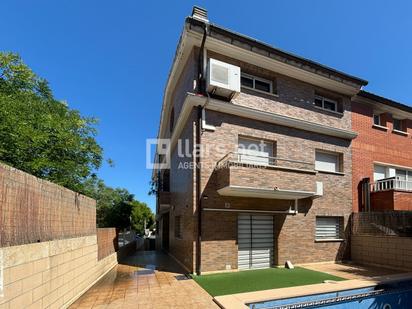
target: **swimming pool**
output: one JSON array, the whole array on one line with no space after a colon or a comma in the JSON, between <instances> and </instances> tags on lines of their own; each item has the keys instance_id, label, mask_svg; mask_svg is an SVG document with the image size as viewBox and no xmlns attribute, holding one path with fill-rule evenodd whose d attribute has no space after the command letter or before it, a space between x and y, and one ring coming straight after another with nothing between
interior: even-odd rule
<instances>
[{"instance_id":1,"label":"swimming pool","mask_svg":"<svg viewBox=\"0 0 412 309\"><path fill-rule=\"evenodd\" d=\"M383 284L365 288L346 290L335 292L320 294L309 295L298 297L260 302L246 304L250 309L281 309L314 308L332 308L336 309L367 308L385 309L406 308L404 309L412 308L412 280L406 280L393 283Z\"/></svg>"}]
</instances>

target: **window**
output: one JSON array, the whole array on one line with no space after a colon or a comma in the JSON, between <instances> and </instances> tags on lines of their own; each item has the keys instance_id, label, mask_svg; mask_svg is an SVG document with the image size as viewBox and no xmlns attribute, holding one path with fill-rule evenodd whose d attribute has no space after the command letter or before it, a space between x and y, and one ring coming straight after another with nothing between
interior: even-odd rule
<instances>
[{"instance_id":1,"label":"window","mask_svg":"<svg viewBox=\"0 0 412 309\"><path fill-rule=\"evenodd\" d=\"M375 165L374 168L374 181L378 181L386 178L387 172L387 168L384 166L379 165Z\"/></svg>"},{"instance_id":2,"label":"window","mask_svg":"<svg viewBox=\"0 0 412 309\"><path fill-rule=\"evenodd\" d=\"M174 225L175 238L182 238L182 223L181 216L175 216L175 227Z\"/></svg>"},{"instance_id":3,"label":"window","mask_svg":"<svg viewBox=\"0 0 412 309\"><path fill-rule=\"evenodd\" d=\"M373 121L374 125L381 126L381 119L380 115L374 114L373 117Z\"/></svg>"},{"instance_id":4,"label":"window","mask_svg":"<svg viewBox=\"0 0 412 309\"><path fill-rule=\"evenodd\" d=\"M242 73L241 76L241 86L247 88L255 90L269 93L273 93L273 82L262 78L256 77L248 74Z\"/></svg>"},{"instance_id":5,"label":"window","mask_svg":"<svg viewBox=\"0 0 412 309\"><path fill-rule=\"evenodd\" d=\"M273 143L261 140L241 137L239 137L238 150L239 162L253 164L268 165L272 163L273 159Z\"/></svg>"},{"instance_id":6,"label":"window","mask_svg":"<svg viewBox=\"0 0 412 309\"><path fill-rule=\"evenodd\" d=\"M316 219L316 229L315 240L341 240L343 237L343 217L321 217L319 215Z\"/></svg>"},{"instance_id":7,"label":"window","mask_svg":"<svg viewBox=\"0 0 412 309\"><path fill-rule=\"evenodd\" d=\"M403 121L399 119L394 118L393 121L393 129L397 131L405 132L404 128L403 127Z\"/></svg>"},{"instance_id":8,"label":"window","mask_svg":"<svg viewBox=\"0 0 412 309\"><path fill-rule=\"evenodd\" d=\"M170 121L169 119L170 128L170 132L172 132L174 127L174 120L175 116L174 109L173 107L170 114Z\"/></svg>"},{"instance_id":9,"label":"window","mask_svg":"<svg viewBox=\"0 0 412 309\"><path fill-rule=\"evenodd\" d=\"M335 100L318 95L315 96L314 105L317 107L327 110L338 112L338 102Z\"/></svg>"},{"instance_id":10,"label":"window","mask_svg":"<svg viewBox=\"0 0 412 309\"><path fill-rule=\"evenodd\" d=\"M328 152L318 151L316 151L315 156L315 169L319 171L332 172L342 172L340 161L340 154Z\"/></svg>"}]
</instances>

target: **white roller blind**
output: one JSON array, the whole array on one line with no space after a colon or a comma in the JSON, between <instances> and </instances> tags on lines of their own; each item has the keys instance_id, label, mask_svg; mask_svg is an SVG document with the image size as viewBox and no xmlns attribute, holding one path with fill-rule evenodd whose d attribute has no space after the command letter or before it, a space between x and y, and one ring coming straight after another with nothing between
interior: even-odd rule
<instances>
[{"instance_id":1,"label":"white roller blind","mask_svg":"<svg viewBox=\"0 0 412 309\"><path fill-rule=\"evenodd\" d=\"M274 156L273 155L273 145L272 143L259 140L250 139L246 138L239 138L238 150L239 156L239 161L243 163L258 164L262 164L267 165L271 162L270 157Z\"/></svg>"},{"instance_id":2,"label":"white roller blind","mask_svg":"<svg viewBox=\"0 0 412 309\"><path fill-rule=\"evenodd\" d=\"M316 233L315 237L317 240L334 239L341 239L341 222L342 222L340 217L317 217L316 220Z\"/></svg>"},{"instance_id":3,"label":"white roller blind","mask_svg":"<svg viewBox=\"0 0 412 309\"><path fill-rule=\"evenodd\" d=\"M316 152L316 157L315 166L316 170L322 171L335 172L339 172L339 156L340 155L336 154L321 152Z\"/></svg>"}]
</instances>

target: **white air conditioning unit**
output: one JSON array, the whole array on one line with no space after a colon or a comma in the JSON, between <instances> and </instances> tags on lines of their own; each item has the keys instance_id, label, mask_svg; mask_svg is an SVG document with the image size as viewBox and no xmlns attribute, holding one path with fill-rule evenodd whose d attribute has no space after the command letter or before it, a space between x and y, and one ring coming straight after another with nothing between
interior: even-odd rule
<instances>
[{"instance_id":1,"label":"white air conditioning unit","mask_svg":"<svg viewBox=\"0 0 412 309\"><path fill-rule=\"evenodd\" d=\"M212 94L231 99L237 95L240 91L240 78L241 76L240 67L236 66L214 59L210 58L208 62L207 87L207 91Z\"/></svg>"}]
</instances>

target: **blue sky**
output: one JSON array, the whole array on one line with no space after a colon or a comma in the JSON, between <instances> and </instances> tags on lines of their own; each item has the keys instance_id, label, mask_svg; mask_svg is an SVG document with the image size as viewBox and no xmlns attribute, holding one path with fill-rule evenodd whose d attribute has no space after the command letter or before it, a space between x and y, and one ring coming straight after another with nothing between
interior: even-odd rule
<instances>
[{"instance_id":1,"label":"blue sky","mask_svg":"<svg viewBox=\"0 0 412 309\"><path fill-rule=\"evenodd\" d=\"M0 4L2 14L0 32L0 50L18 52L24 60L35 72L49 81L56 97L67 101L71 107L80 110L83 115L94 116L100 119L98 140L105 150L105 157L115 160L115 167L104 165L98 173L109 186L124 187L154 208L154 198L147 195L151 172L145 169L145 139L156 137L164 87L184 19L190 12L194 3L208 9L210 21L225 27L256 38L280 48L365 79L371 83L365 89L405 103L412 103L411 73L412 69L412 1L290 1L160 1L46 0L30 1L3 0Z\"/></svg>"}]
</instances>

